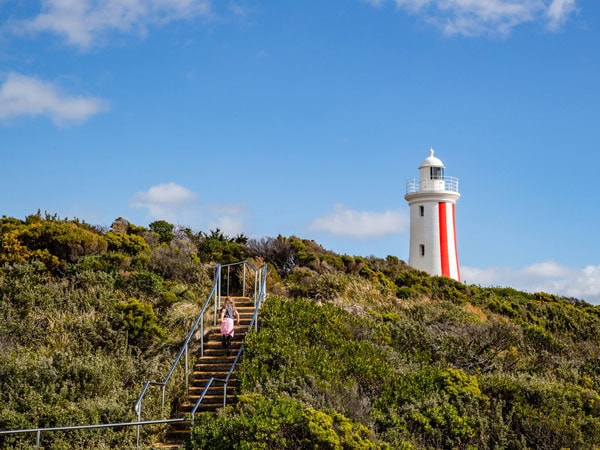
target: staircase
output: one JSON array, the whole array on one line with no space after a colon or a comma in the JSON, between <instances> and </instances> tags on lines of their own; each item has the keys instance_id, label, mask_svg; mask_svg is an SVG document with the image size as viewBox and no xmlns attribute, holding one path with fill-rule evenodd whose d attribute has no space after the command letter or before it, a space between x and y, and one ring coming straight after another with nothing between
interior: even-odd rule
<instances>
[{"instance_id":1,"label":"staircase","mask_svg":"<svg viewBox=\"0 0 600 450\"><path fill-rule=\"evenodd\" d=\"M243 342L255 310L255 306L249 297L230 297L235 300L236 308L240 316L240 323L234 327L234 337L231 343L231 351L229 357L226 350L222 345L222 339L219 326L210 330L208 339L204 346L204 356L200 357L194 366L190 381L189 392L186 401L180 406L179 410L173 412L173 417L180 417L185 414L189 414L211 378L224 380L228 374ZM165 442L156 446L155 448L182 448L185 441L190 438L190 421L171 423L166 435ZM196 413L213 412L224 406L224 383L215 380L207 392ZM235 367L227 385L227 393L226 402L228 406L236 402L237 382Z\"/></svg>"}]
</instances>

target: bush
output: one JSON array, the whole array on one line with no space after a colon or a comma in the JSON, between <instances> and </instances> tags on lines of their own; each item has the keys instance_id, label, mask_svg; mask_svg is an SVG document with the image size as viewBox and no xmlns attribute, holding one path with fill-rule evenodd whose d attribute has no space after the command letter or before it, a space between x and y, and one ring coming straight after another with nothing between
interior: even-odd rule
<instances>
[{"instance_id":1,"label":"bush","mask_svg":"<svg viewBox=\"0 0 600 450\"><path fill-rule=\"evenodd\" d=\"M484 432L487 426L485 418L489 407L489 398L481 392L476 378L456 369L437 369L425 368L413 374L407 374L394 380L377 401L375 415L384 435L394 444L398 438L398 430L405 430L400 436L425 448L464 448L470 445L477 448L485 447Z\"/></svg>"},{"instance_id":2,"label":"bush","mask_svg":"<svg viewBox=\"0 0 600 450\"><path fill-rule=\"evenodd\" d=\"M140 301L134 298L130 298L125 302L118 303L118 309L121 314L121 323L123 328L128 332L129 342L144 348L150 344L166 337L166 332L157 324L157 318L151 305Z\"/></svg>"},{"instance_id":3,"label":"bush","mask_svg":"<svg viewBox=\"0 0 600 450\"><path fill-rule=\"evenodd\" d=\"M564 448L579 449L595 448L600 442L600 396L595 391L548 379L499 374L482 377L481 388L491 400L499 414L495 422L504 424L501 434L497 432L492 436L496 442L504 441L506 447L546 449Z\"/></svg>"},{"instance_id":4,"label":"bush","mask_svg":"<svg viewBox=\"0 0 600 450\"><path fill-rule=\"evenodd\" d=\"M125 234L109 231L104 236L107 242L108 247L108 251L121 252L134 256L148 249L147 243L141 236Z\"/></svg>"},{"instance_id":5,"label":"bush","mask_svg":"<svg viewBox=\"0 0 600 450\"><path fill-rule=\"evenodd\" d=\"M390 448L385 444L377 444L373 433L362 425L354 423L340 414L333 412L318 411L303 405L297 401L286 397L268 399L260 395L240 396L238 405L234 408L229 407L227 411L216 416L209 414L200 415L198 423L193 430L191 442L186 448L199 449L229 450L257 448L270 449L314 449L349 450Z\"/></svg>"},{"instance_id":6,"label":"bush","mask_svg":"<svg viewBox=\"0 0 600 450\"><path fill-rule=\"evenodd\" d=\"M141 293L150 294L157 294L161 293L163 286L163 279L158 275L152 272L147 271L132 272L126 280L126 285Z\"/></svg>"},{"instance_id":7,"label":"bush","mask_svg":"<svg viewBox=\"0 0 600 450\"><path fill-rule=\"evenodd\" d=\"M101 253L106 251L108 246L106 239L101 235L86 228L77 223L61 221L40 221L28 225L24 230L22 236L22 240L27 247L32 250L47 250L53 255L64 261L71 263L76 261L82 256Z\"/></svg>"}]
</instances>

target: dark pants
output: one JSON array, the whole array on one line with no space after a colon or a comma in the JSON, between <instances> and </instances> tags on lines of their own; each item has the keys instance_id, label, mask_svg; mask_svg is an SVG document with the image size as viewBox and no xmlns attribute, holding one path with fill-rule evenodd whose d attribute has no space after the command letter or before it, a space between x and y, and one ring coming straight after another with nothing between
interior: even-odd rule
<instances>
[{"instance_id":1,"label":"dark pants","mask_svg":"<svg viewBox=\"0 0 600 450\"><path fill-rule=\"evenodd\" d=\"M231 347L231 343L232 337L228 335L222 335L222 346L225 348L230 349Z\"/></svg>"}]
</instances>

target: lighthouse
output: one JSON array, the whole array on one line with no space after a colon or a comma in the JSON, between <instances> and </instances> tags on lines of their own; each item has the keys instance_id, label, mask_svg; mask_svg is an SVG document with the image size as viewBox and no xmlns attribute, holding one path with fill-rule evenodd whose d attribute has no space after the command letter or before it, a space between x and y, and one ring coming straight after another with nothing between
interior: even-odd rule
<instances>
[{"instance_id":1,"label":"lighthouse","mask_svg":"<svg viewBox=\"0 0 600 450\"><path fill-rule=\"evenodd\" d=\"M460 273L458 257L456 234L455 205L460 196L458 189L458 178L445 176L444 171L445 167L440 159L434 156L434 150L431 149L428 157L424 159L419 168L419 179L411 179L406 182L406 191L405 198L410 207L410 234L409 265L430 274L451 278L460 281Z\"/></svg>"}]
</instances>

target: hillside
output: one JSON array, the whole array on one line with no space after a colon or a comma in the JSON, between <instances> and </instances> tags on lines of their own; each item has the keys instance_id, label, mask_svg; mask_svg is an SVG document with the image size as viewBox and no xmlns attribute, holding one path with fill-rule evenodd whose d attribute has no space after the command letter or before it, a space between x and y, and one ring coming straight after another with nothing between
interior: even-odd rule
<instances>
[{"instance_id":1,"label":"hillside","mask_svg":"<svg viewBox=\"0 0 600 450\"><path fill-rule=\"evenodd\" d=\"M192 448L438 448L589 449L600 444L600 308L575 299L561 298L543 293L529 294L506 288L480 288L414 271L396 257L379 258L338 255L311 241L292 236L249 240L244 236L229 237L217 230L203 234L158 220L145 229L120 218L107 230L80 222L37 213L22 220L4 217L0 220L0 404L0 429L132 421L133 405L145 380L163 378L211 286L211 272L204 265L251 259L269 264L268 298L262 310L260 331L249 335L239 375L239 403L224 414L203 414L190 444ZM46 434L43 444L51 448L129 448L135 445L135 430ZM31 435L0 436L1 448L29 448L34 440ZM157 429L143 429L143 442L153 442ZM149 403L146 414L159 414L158 407Z\"/></svg>"}]
</instances>

